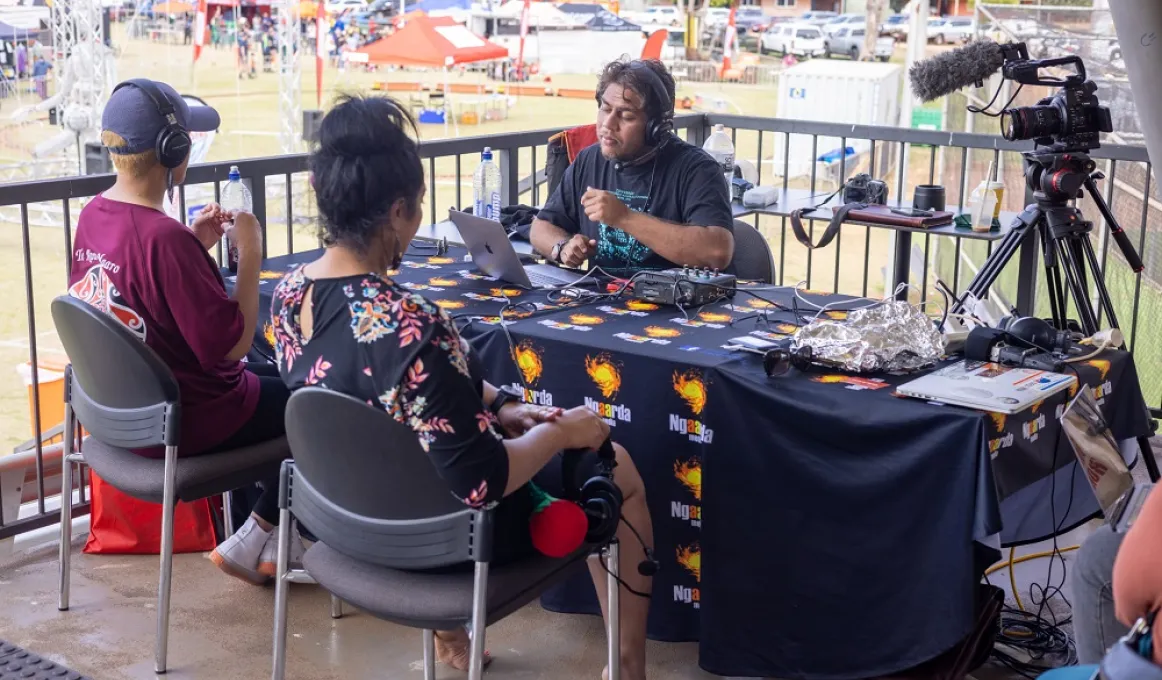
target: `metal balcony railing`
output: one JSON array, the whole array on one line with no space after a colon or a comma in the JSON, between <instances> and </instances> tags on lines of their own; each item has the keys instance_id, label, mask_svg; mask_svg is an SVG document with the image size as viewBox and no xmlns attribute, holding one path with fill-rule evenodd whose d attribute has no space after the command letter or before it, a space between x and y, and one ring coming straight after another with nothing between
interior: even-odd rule
<instances>
[{"instance_id":1,"label":"metal balcony railing","mask_svg":"<svg viewBox=\"0 0 1162 680\"><path fill-rule=\"evenodd\" d=\"M991 162L1007 185L1004 209L1019 212L1028 201L1019 153L1030 144L1008 142L997 136L712 114L680 116L675 127L689 142L701 145L717 123L731 131L739 163L752 165L759 182L807 190L823 199L856 172L867 172L888 182L892 197L905 202L918 184L943 184L951 210L967 205L970 188L983 178ZM20 229L29 360L31 364L32 429L37 435L0 460L0 540L56 523L58 515L51 507L59 496L59 424L42 419L39 366L44 344L54 348L49 309L51 298L66 288L75 219L84 201L113 185L113 175L99 175L0 185L0 221ZM1162 207L1152 198L1150 163L1145 148L1107 145L1092 154L1107 177L1101 184L1106 198L1148 265L1143 275L1130 272L1115 249L1110 250L1107 227L1098 220L1093 235L1107 283L1137 362L1149 404L1156 415L1162 403L1162 339L1155 330L1162 310ZM253 192L255 213L265 228L264 252L271 256L316 248L313 198L307 173L307 155L301 154L192 166L177 198L182 216L202 202L217 200L231 165L237 165ZM471 174L485 145L492 148L501 168L504 204L543 204L545 143L557 129L541 130L426 142L420 146L428 183L428 219L434 223L471 199ZM809 251L787 236L788 224L784 217L765 215L748 217L773 246L780 283L874 297L883 296L893 271L895 231L850 225L825 249ZM990 253L993 245L955 237L924 235L912 249L912 301L927 304L942 303L932 295L937 277L960 292ZM994 298L1025 313L1040 313L1044 286L1036 246L1027 246L994 286ZM59 256L62 241L64 257L47 267L61 267L58 284L43 281L46 261ZM89 511L84 487L74 493L75 515ZM1090 219L1101 220L1098 212L1083 199L1078 204Z\"/></svg>"}]
</instances>

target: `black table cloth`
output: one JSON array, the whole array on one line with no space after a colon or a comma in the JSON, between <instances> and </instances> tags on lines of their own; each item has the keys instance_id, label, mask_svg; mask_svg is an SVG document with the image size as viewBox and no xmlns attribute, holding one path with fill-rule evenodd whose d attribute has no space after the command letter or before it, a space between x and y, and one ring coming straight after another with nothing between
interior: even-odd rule
<instances>
[{"instance_id":1,"label":"black table cloth","mask_svg":"<svg viewBox=\"0 0 1162 680\"><path fill-rule=\"evenodd\" d=\"M445 257L406 257L395 279L445 308L477 350L490 382L522 389L528 402L567 407L585 403L606 418L615 440L627 447L645 482L661 568L654 580L649 626L650 638L673 641L700 640L700 665L717 674L798 678L864 678L907 668L944 652L968 633L973 621L974 555L999 556L980 542L1035 540L1096 513L1096 503L1054 416L1067 393L1047 399L1027 413L1004 417L896 396L894 387L914 376L851 376L819 369L772 379L763 375L760 356L723 349L734 337L784 338L816 311L786 290L761 287L689 313L625 299L608 299L580 306L564 306L542 292L515 289L481 277L455 248ZM1125 352L1108 352L1076 368L1082 380L1097 387L1119 439L1150 433L1132 360ZM598 613L589 576L582 574L544 597L545 607L562 611ZM267 309L276 280L296 263L315 259L317 251L273 259L265 263L260 303ZM840 302L832 317L843 317L843 297L808 292L804 298L818 305ZM270 352L268 323L255 342ZM1047 498L1051 489L1059 497L1048 520Z\"/></svg>"}]
</instances>

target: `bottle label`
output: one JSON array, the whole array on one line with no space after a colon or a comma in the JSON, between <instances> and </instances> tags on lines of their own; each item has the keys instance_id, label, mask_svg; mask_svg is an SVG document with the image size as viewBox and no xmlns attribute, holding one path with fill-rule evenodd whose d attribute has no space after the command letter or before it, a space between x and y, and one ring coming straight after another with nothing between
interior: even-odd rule
<instances>
[{"instance_id":1,"label":"bottle label","mask_svg":"<svg viewBox=\"0 0 1162 680\"><path fill-rule=\"evenodd\" d=\"M491 192L487 201L477 198L474 202L474 214L483 218L493 220L499 221L501 204L499 192Z\"/></svg>"}]
</instances>

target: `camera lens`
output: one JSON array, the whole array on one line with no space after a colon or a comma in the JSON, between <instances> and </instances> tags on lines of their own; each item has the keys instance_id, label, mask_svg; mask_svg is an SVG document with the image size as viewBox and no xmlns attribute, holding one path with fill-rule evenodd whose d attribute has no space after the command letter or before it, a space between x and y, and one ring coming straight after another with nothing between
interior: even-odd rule
<instances>
[{"instance_id":1,"label":"camera lens","mask_svg":"<svg viewBox=\"0 0 1162 680\"><path fill-rule=\"evenodd\" d=\"M1052 105L1040 105L1003 110L1001 116L1002 136L1009 141L1026 140L1052 136L1063 132L1061 112L1058 108Z\"/></svg>"}]
</instances>

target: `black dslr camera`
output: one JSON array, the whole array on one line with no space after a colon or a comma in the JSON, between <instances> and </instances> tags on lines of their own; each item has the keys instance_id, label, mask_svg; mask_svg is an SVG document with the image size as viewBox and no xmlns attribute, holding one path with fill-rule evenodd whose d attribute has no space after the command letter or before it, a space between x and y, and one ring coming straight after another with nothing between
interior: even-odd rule
<instances>
[{"instance_id":1,"label":"black dslr camera","mask_svg":"<svg viewBox=\"0 0 1162 680\"><path fill-rule=\"evenodd\" d=\"M1099 147L1100 133L1112 132L1111 110L1099 104L1096 84L1088 79L1082 59L1075 55L1051 59L1030 60L1024 43L1002 46L1006 61L1003 68L1004 77L1021 84L1040 85L1063 88L1059 92L1038 101L1037 105L1006 109L1001 112L1002 135L1008 141L1033 140L1037 146L1051 152L1088 151ZM1043 75L1040 70L1050 67L1074 71L1064 77Z\"/></svg>"},{"instance_id":2,"label":"black dslr camera","mask_svg":"<svg viewBox=\"0 0 1162 680\"><path fill-rule=\"evenodd\" d=\"M861 173L853 176L843 185L841 196L844 204L857 203L871 205L885 205L889 189L884 181L873 179L867 173Z\"/></svg>"}]
</instances>

